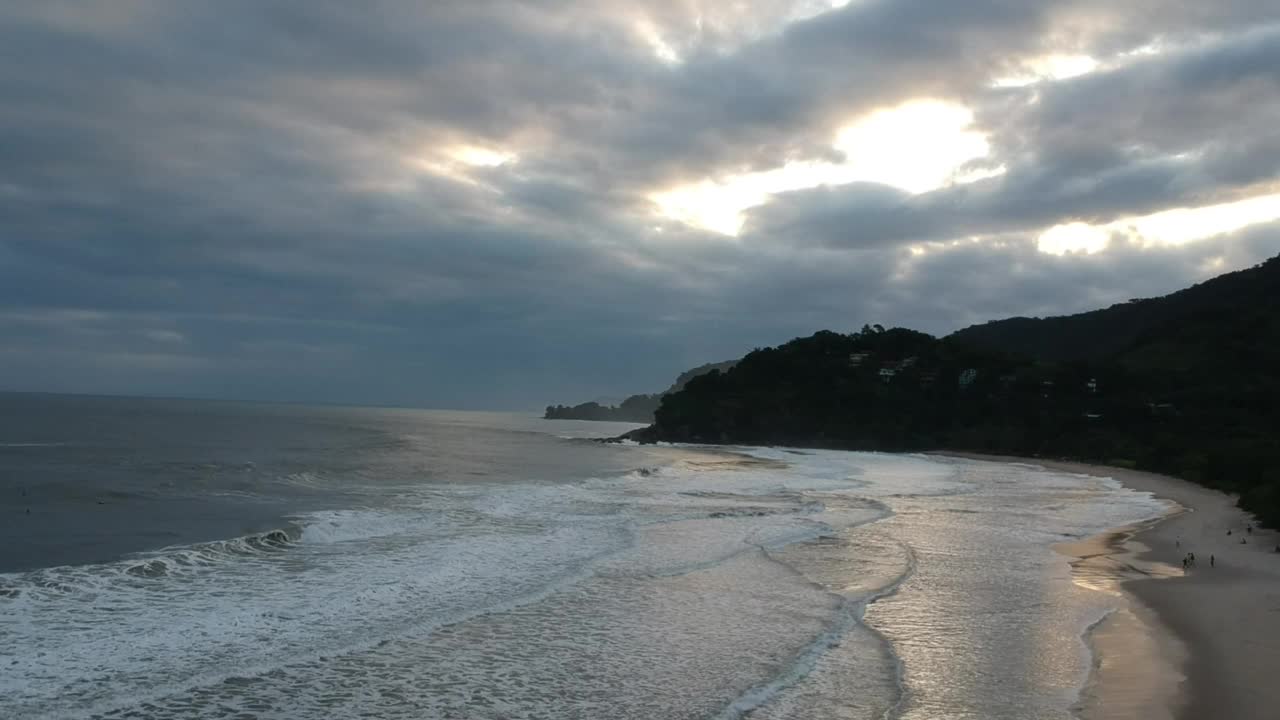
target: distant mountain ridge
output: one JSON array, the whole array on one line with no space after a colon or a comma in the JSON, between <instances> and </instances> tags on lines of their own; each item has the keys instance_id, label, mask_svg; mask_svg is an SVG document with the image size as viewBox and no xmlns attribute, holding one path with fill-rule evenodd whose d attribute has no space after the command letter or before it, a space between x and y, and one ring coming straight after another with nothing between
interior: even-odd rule
<instances>
[{"instance_id":1,"label":"distant mountain ridge","mask_svg":"<svg viewBox=\"0 0 1280 720\"><path fill-rule=\"evenodd\" d=\"M1073 458L1165 472L1241 495L1241 504L1272 526L1280 523L1280 256L1249 269L1230 273L1164 297L1134 301L1087 313L1039 320L1018 318L969 327L941 339L907 329L871 327L847 335L828 331L751 352L727 370L714 369L689 380L683 389L661 397L653 425L629 436L640 441L789 445L891 451L948 449Z\"/></svg>"},{"instance_id":2,"label":"distant mountain ridge","mask_svg":"<svg viewBox=\"0 0 1280 720\"><path fill-rule=\"evenodd\" d=\"M544 419L569 419L647 423L653 422L655 413L665 395L682 390L689 381L698 376L713 371L727 370L737 363L736 359L715 363L708 363L681 373L670 387L661 393L651 394L638 394L630 396L616 406L603 405L598 402L588 402L573 406L556 405L547 407L544 413Z\"/></svg>"},{"instance_id":3,"label":"distant mountain ridge","mask_svg":"<svg viewBox=\"0 0 1280 720\"><path fill-rule=\"evenodd\" d=\"M734 367L740 360L729 360L727 361L717 362L704 364L684 372L679 375L676 380L662 395L665 395L683 390L687 383L697 377L713 372L726 372Z\"/></svg>"}]
</instances>

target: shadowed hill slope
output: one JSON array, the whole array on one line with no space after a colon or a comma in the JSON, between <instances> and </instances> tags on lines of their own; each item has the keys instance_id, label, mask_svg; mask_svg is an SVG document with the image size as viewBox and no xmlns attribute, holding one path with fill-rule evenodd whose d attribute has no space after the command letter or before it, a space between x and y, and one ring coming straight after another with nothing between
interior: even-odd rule
<instances>
[{"instance_id":1,"label":"shadowed hill slope","mask_svg":"<svg viewBox=\"0 0 1280 720\"><path fill-rule=\"evenodd\" d=\"M1047 361L1087 360L1114 357L1136 369L1221 369L1224 363L1260 368L1265 363L1273 363L1280 345L1273 341L1280 337L1280 256L1253 268L1225 274L1167 296L1137 300L1086 313L1041 319L1018 317L972 326L952 334L950 338L977 347L1024 355Z\"/></svg>"},{"instance_id":2,"label":"shadowed hill slope","mask_svg":"<svg viewBox=\"0 0 1280 720\"><path fill-rule=\"evenodd\" d=\"M1280 525L1280 270L1280 258L1224 276L1171 295L1062 318L1000 321L964 330L942 339L905 329L866 328L852 335L825 331L772 348L757 349L726 371L713 371L691 380L682 391L663 396L654 425L633 435L636 439L712 443L773 444L895 451L943 448L1079 458L1170 473L1239 494L1243 505L1274 525Z\"/></svg>"}]
</instances>

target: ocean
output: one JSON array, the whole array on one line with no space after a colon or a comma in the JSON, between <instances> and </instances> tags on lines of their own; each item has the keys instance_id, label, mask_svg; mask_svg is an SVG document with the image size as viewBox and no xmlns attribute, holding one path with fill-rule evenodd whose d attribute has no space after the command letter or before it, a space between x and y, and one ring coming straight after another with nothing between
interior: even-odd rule
<instances>
[{"instance_id":1,"label":"ocean","mask_svg":"<svg viewBox=\"0 0 1280 720\"><path fill-rule=\"evenodd\" d=\"M1077 581L1055 544L1155 517L1162 503L1106 480L1017 465L925 456L759 448L613 445L589 440L625 431L631 425L543 420L527 415L43 395L6 394L0 405L0 718L414 718L519 719L852 718L1070 719L1092 671L1087 632L1124 600Z\"/></svg>"}]
</instances>

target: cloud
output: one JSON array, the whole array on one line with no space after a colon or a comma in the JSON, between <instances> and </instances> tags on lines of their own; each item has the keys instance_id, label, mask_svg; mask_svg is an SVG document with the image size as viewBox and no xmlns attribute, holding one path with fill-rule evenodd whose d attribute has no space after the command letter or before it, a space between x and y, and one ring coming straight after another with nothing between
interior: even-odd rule
<instances>
[{"instance_id":1,"label":"cloud","mask_svg":"<svg viewBox=\"0 0 1280 720\"><path fill-rule=\"evenodd\" d=\"M1054 313L1171 289L1280 251L1274 227L1261 225L1176 248L1117 241L1091 256L1043 254L1036 237L1053 225L1116 219L1280 191L1279 27L1265 2L978 2L766 0L737 9L689 0L531 4L492 0L464 3L132 0L97 6L53 0L0 8L0 12L0 326L7 337L0 368L8 388L157 393L483 407L522 407L665 387L680 369L817 329L904 323L939 333L1002 314ZM807 163L857 163L840 132L881 110L923 99L969 109L988 150L965 168L976 181L902 188L860 180L762 197L735 240L662 216L651 198L664 190ZM1091 72L1010 89L994 83L1052 56L1092 57Z\"/></svg>"},{"instance_id":2,"label":"cloud","mask_svg":"<svg viewBox=\"0 0 1280 720\"><path fill-rule=\"evenodd\" d=\"M1006 168L1001 176L914 196L857 185L793 193L761 209L749 223L751 232L774 241L849 246L917 242L1027 230L1076 221L1100 222L1172 208L1212 204L1280 189L1275 168L1280 167L1280 81L1280 25L1142 58L1113 70L1033 88L988 91L978 104L994 150L989 162Z\"/></svg>"}]
</instances>

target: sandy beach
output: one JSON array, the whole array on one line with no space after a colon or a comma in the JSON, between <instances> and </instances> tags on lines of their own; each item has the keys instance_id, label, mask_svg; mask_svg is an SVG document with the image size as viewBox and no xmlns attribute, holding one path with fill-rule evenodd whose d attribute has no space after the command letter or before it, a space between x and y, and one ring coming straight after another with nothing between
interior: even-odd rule
<instances>
[{"instance_id":1,"label":"sandy beach","mask_svg":"<svg viewBox=\"0 0 1280 720\"><path fill-rule=\"evenodd\" d=\"M1280 553L1275 552L1280 536L1274 530L1246 529L1254 520L1226 494L1171 477L1131 470L1072 462L959 453L939 453L973 459L1034 464L1050 469L1115 479L1126 486L1172 502L1166 517L1137 527L1122 528L1082 542L1059 545L1059 551L1071 557L1076 582L1125 595L1126 608L1107 617L1090 633L1095 669L1078 707L1082 717L1100 720L1127 718L1172 718L1176 720L1268 720L1276 717L1280 703ZM1190 552L1196 555L1196 565L1184 571L1181 559Z\"/></svg>"}]
</instances>

